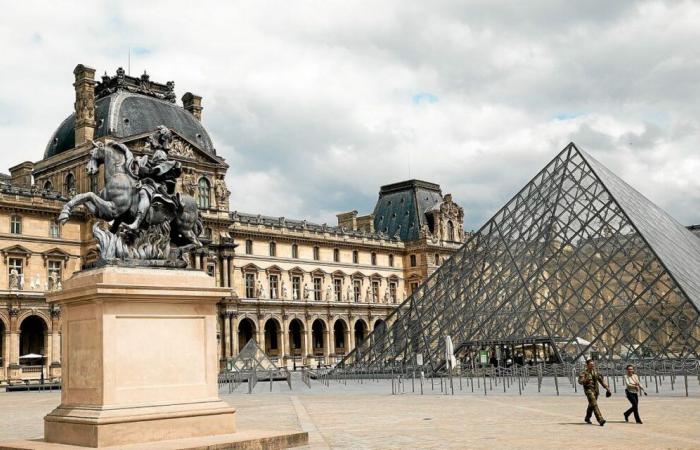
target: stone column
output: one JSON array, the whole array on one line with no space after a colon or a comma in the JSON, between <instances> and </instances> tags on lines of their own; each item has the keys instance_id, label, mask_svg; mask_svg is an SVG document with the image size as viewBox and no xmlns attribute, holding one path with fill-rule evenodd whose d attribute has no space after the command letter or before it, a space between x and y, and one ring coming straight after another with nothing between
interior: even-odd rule
<instances>
[{"instance_id":1,"label":"stone column","mask_svg":"<svg viewBox=\"0 0 700 450\"><path fill-rule=\"evenodd\" d=\"M222 260L222 270L224 275L223 277L225 281L223 285L223 287L231 287L230 270L229 258L228 256L224 256Z\"/></svg>"},{"instance_id":2,"label":"stone column","mask_svg":"<svg viewBox=\"0 0 700 450\"><path fill-rule=\"evenodd\" d=\"M313 357L314 353L313 342L313 334L312 330L311 323L307 323L305 326L305 334L306 336L304 344L304 350L305 356L309 356Z\"/></svg>"},{"instance_id":3,"label":"stone column","mask_svg":"<svg viewBox=\"0 0 700 450\"><path fill-rule=\"evenodd\" d=\"M351 337L352 333L350 328L347 328L345 334L344 345L344 349L345 355L349 354L352 350L351 343Z\"/></svg>"},{"instance_id":4,"label":"stone column","mask_svg":"<svg viewBox=\"0 0 700 450\"><path fill-rule=\"evenodd\" d=\"M95 96L94 92L95 80L94 81L95 69L79 64L74 68L75 81L74 85L75 89L75 101L74 106L75 118L74 139L76 147L81 145L93 139L95 127Z\"/></svg>"},{"instance_id":5,"label":"stone column","mask_svg":"<svg viewBox=\"0 0 700 450\"><path fill-rule=\"evenodd\" d=\"M2 371L0 374L5 381L9 376L7 367L9 363L9 358L10 336L9 329L5 328L3 338L3 344L2 349L3 347L2 358Z\"/></svg>"},{"instance_id":6,"label":"stone column","mask_svg":"<svg viewBox=\"0 0 700 450\"><path fill-rule=\"evenodd\" d=\"M225 349L223 357L225 358L231 357L231 338L232 340L231 331L231 324L232 314L227 312L224 316L223 325L224 323L224 349Z\"/></svg>"},{"instance_id":7,"label":"stone column","mask_svg":"<svg viewBox=\"0 0 700 450\"><path fill-rule=\"evenodd\" d=\"M20 337L18 320L19 310L10 310L10 317L9 344L8 372L7 376L10 381L14 380L16 381L20 379L20 369L19 365L20 347Z\"/></svg>"},{"instance_id":8,"label":"stone column","mask_svg":"<svg viewBox=\"0 0 700 450\"><path fill-rule=\"evenodd\" d=\"M237 315L233 313L231 320L232 347L231 353L233 357L237 356L240 350L239 345L238 328L239 320Z\"/></svg>"},{"instance_id":9,"label":"stone column","mask_svg":"<svg viewBox=\"0 0 700 450\"><path fill-rule=\"evenodd\" d=\"M264 353L266 349L265 346L265 332L263 319L258 319L257 334L257 343Z\"/></svg>"},{"instance_id":10,"label":"stone column","mask_svg":"<svg viewBox=\"0 0 700 450\"><path fill-rule=\"evenodd\" d=\"M60 341L60 310L54 307L51 311L52 325L50 360L49 376L52 380L61 376L60 370L61 366Z\"/></svg>"},{"instance_id":11,"label":"stone column","mask_svg":"<svg viewBox=\"0 0 700 450\"><path fill-rule=\"evenodd\" d=\"M324 340L324 356L326 360L326 363L328 363L331 352L331 345L330 341L331 331L330 332L328 328L323 332Z\"/></svg>"},{"instance_id":12,"label":"stone column","mask_svg":"<svg viewBox=\"0 0 700 450\"><path fill-rule=\"evenodd\" d=\"M226 261L226 267L228 284L226 286L230 288L234 286L234 285L232 277L232 258L231 256L227 256Z\"/></svg>"},{"instance_id":13,"label":"stone column","mask_svg":"<svg viewBox=\"0 0 700 450\"><path fill-rule=\"evenodd\" d=\"M347 350L348 353L353 350L355 349L356 345L355 340L354 325L351 319L350 320L349 331L348 352Z\"/></svg>"},{"instance_id":14,"label":"stone column","mask_svg":"<svg viewBox=\"0 0 700 450\"><path fill-rule=\"evenodd\" d=\"M288 325L288 321L283 314L282 320L281 329L278 336L278 342L280 357L281 366L285 366L287 362L288 355L287 338L289 336Z\"/></svg>"},{"instance_id":15,"label":"stone column","mask_svg":"<svg viewBox=\"0 0 700 450\"><path fill-rule=\"evenodd\" d=\"M328 341L329 341L327 346L328 350L328 356L335 355L335 330L333 326L329 324ZM330 363L330 359L328 359L326 363L328 364Z\"/></svg>"}]
</instances>

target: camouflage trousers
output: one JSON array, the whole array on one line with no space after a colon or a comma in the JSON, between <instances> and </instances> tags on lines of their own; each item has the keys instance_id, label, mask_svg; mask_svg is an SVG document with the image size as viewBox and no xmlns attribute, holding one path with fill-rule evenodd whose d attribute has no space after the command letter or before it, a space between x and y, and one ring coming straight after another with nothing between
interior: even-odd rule
<instances>
[{"instance_id":1,"label":"camouflage trousers","mask_svg":"<svg viewBox=\"0 0 700 450\"><path fill-rule=\"evenodd\" d=\"M588 401L588 405L585 417L586 421L590 420L592 414L595 414L596 420L600 423L604 421L604 419L601 413L597 403L598 393L592 390L585 390L585 394Z\"/></svg>"}]
</instances>

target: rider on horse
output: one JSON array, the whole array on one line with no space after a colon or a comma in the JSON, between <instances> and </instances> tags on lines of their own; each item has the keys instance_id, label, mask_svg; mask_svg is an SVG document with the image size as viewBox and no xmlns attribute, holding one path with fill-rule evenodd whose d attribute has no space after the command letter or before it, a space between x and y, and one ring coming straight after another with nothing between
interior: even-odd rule
<instances>
[{"instance_id":1,"label":"rider on horse","mask_svg":"<svg viewBox=\"0 0 700 450\"><path fill-rule=\"evenodd\" d=\"M160 202L174 210L178 209L178 201L175 195L176 179L181 175L182 169L180 163L169 159L167 153L170 149L173 137L169 129L163 126L159 126L156 132L148 138L148 144L154 151L153 156L146 155L136 158L137 167L134 171L138 178L140 183L138 195L139 196L136 215L134 222L126 226L134 230L138 228L148 212L152 204Z\"/></svg>"}]
</instances>

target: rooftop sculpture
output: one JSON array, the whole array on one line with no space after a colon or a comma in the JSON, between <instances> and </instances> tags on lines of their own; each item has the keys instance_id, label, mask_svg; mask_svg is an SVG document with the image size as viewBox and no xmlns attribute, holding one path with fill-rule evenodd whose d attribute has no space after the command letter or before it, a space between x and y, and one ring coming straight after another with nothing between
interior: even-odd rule
<instances>
[{"instance_id":1,"label":"rooftop sculpture","mask_svg":"<svg viewBox=\"0 0 700 450\"><path fill-rule=\"evenodd\" d=\"M59 223L67 223L71 213L77 206L84 205L99 221L93 225L93 234L98 243L101 259L108 262L122 261L133 265L186 267L186 262L182 256L190 249L203 246L198 238L203 228L195 200L192 196L175 192L176 179L180 177L182 171L180 163L167 158L174 137L167 127L161 126L149 136L145 156L135 157L126 145L114 141L92 142L91 158L87 165L87 175L94 176L98 174L100 165L104 165L104 189L98 194L90 192L75 195L64 206L58 218Z\"/></svg>"}]
</instances>

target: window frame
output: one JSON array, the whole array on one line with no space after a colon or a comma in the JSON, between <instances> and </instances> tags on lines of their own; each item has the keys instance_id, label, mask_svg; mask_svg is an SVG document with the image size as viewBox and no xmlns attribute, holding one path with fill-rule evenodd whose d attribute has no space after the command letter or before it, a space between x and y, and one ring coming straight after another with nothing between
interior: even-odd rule
<instances>
[{"instance_id":1,"label":"window frame","mask_svg":"<svg viewBox=\"0 0 700 450\"><path fill-rule=\"evenodd\" d=\"M254 254L253 253L253 240L249 239L246 239L245 244L245 254L250 255Z\"/></svg>"},{"instance_id":2,"label":"window frame","mask_svg":"<svg viewBox=\"0 0 700 450\"><path fill-rule=\"evenodd\" d=\"M320 261L320 247L318 246L314 246L313 249L313 259L316 261Z\"/></svg>"},{"instance_id":3,"label":"window frame","mask_svg":"<svg viewBox=\"0 0 700 450\"><path fill-rule=\"evenodd\" d=\"M340 251L338 248L334 248L333 253L333 258L334 262L340 262Z\"/></svg>"},{"instance_id":4,"label":"window frame","mask_svg":"<svg viewBox=\"0 0 700 450\"><path fill-rule=\"evenodd\" d=\"M335 300L338 302L342 302L342 288L343 282L342 278L338 277L337 277L333 279L333 284Z\"/></svg>"},{"instance_id":5,"label":"window frame","mask_svg":"<svg viewBox=\"0 0 700 450\"><path fill-rule=\"evenodd\" d=\"M394 256L393 254L389 254L388 257L388 262L390 267L394 267L395 262L394 261Z\"/></svg>"},{"instance_id":6,"label":"window frame","mask_svg":"<svg viewBox=\"0 0 700 450\"><path fill-rule=\"evenodd\" d=\"M268 281L270 297L272 299L279 299L279 280L280 278L278 274L268 274ZM274 279L274 284L273 282Z\"/></svg>"},{"instance_id":7,"label":"window frame","mask_svg":"<svg viewBox=\"0 0 700 450\"><path fill-rule=\"evenodd\" d=\"M245 290L246 298L255 298L256 281L256 277L254 273L249 272L244 274L244 286ZM249 281L251 282L249 285Z\"/></svg>"},{"instance_id":8,"label":"window frame","mask_svg":"<svg viewBox=\"0 0 700 450\"><path fill-rule=\"evenodd\" d=\"M270 242L269 243L269 256L272 257L276 257L276 242L272 241Z\"/></svg>"},{"instance_id":9,"label":"window frame","mask_svg":"<svg viewBox=\"0 0 700 450\"><path fill-rule=\"evenodd\" d=\"M353 264L359 264L359 251L357 250L353 250Z\"/></svg>"},{"instance_id":10,"label":"window frame","mask_svg":"<svg viewBox=\"0 0 700 450\"><path fill-rule=\"evenodd\" d=\"M417 267L417 255L415 254L411 254L410 256L409 254L410 266L411 267Z\"/></svg>"},{"instance_id":11,"label":"window frame","mask_svg":"<svg viewBox=\"0 0 700 450\"><path fill-rule=\"evenodd\" d=\"M297 243L293 243L291 249L291 256L293 259L297 259L299 258L298 245Z\"/></svg>"},{"instance_id":12,"label":"window frame","mask_svg":"<svg viewBox=\"0 0 700 450\"><path fill-rule=\"evenodd\" d=\"M203 209L211 209L211 183L206 176L201 176L197 183L197 202L198 208Z\"/></svg>"},{"instance_id":13,"label":"window frame","mask_svg":"<svg viewBox=\"0 0 700 450\"><path fill-rule=\"evenodd\" d=\"M21 216L17 214L12 214L10 220L10 234L21 235L23 226L22 221L22 216ZM17 227L17 230L15 230L15 227Z\"/></svg>"},{"instance_id":14,"label":"window frame","mask_svg":"<svg viewBox=\"0 0 700 450\"><path fill-rule=\"evenodd\" d=\"M371 252L371 265L376 266L377 264L377 253L375 252Z\"/></svg>"},{"instance_id":15,"label":"window frame","mask_svg":"<svg viewBox=\"0 0 700 450\"><path fill-rule=\"evenodd\" d=\"M316 276L312 278L313 285L314 299L316 301L320 301L322 300L323 278L321 277Z\"/></svg>"}]
</instances>

